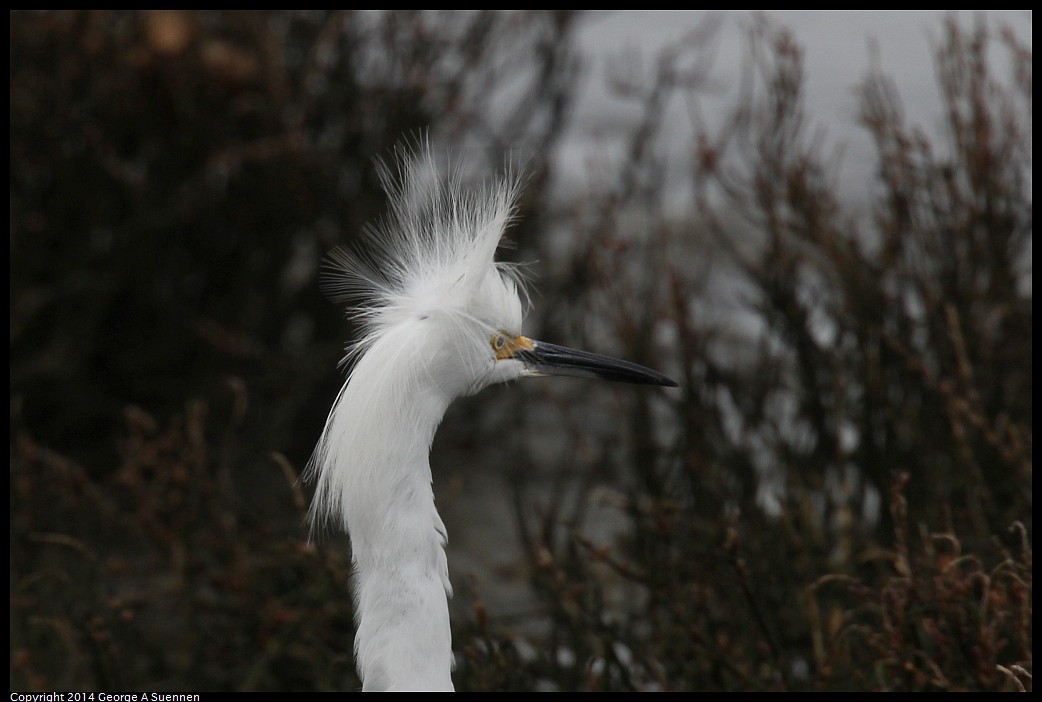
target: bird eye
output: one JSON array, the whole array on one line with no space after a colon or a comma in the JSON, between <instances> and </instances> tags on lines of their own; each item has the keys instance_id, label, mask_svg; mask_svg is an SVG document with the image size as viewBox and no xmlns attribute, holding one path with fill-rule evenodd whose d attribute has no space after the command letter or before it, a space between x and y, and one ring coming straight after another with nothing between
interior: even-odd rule
<instances>
[{"instance_id":1,"label":"bird eye","mask_svg":"<svg viewBox=\"0 0 1042 702\"><path fill-rule=\"evenodd\" d=\"M496 333L492 339L492 346L495 351L500 351L506 346L507 342L507 338L505 334L501 333Z\"/></svg>"}]
</instances>

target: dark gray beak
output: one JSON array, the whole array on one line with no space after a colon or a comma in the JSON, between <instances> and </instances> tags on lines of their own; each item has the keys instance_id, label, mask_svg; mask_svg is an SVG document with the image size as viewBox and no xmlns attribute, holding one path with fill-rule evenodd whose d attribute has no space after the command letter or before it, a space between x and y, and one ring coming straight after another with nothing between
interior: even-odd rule
<instances>
[{"instance_id":1,"label":"dark gray beak","mask_svg":"<svg viewBox=\"0 0 1042 702\"><path fill-rule=\"evenodd\" d=\"M679 385L667 376L645 367L627 361L535 340L531 340L531 347L514 351L513 358L523 362L528 370L540 375L570 376L599 379L616 382L674 387Z\"/></svg>"}]
</instances>

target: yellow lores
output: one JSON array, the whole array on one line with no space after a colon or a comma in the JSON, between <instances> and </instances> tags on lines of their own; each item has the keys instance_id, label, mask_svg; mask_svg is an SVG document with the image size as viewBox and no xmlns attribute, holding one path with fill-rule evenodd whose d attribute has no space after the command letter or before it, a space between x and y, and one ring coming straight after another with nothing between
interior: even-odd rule
<instances>
[{"instance_id":1,"label":"yellow lores","mask_svg":"<svg viewBox=\"0 0 1042 702\"><path fill-rule=\"evenodd\" d=\"M503 332L496 332L491 339L491 345L496 354L497 360L503 360L511 358L517 353L523 351L529 351L535 348L532 340L527 337L523 336L512 337Z\"/></svg>"}]
</instances>

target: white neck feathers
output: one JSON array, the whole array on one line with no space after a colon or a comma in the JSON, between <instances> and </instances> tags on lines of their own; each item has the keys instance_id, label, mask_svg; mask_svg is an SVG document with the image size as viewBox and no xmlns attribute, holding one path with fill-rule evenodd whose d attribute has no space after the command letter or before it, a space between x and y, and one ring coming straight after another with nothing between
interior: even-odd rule
<instances>
[{"instance_id":1,"label":"white neck feathers","mask_svg":"<svg viewBox=\"0 0 1042 702\"><path fill-rule=\"evenodd\" d=\"M423 349L416 339L390 332L370 347L357 363L331 411L310 468L318 482L312 513L316 521L325 517L340 520L350 534L356 578L355 592L358 627L355 644L358 670L365 690L451 690L452 653L447 599L451 594L445 553L446 529L435 508L428 455L433 436L450 400L430 377L424 364L414 362Z\"/></svg>"}]
</instances>

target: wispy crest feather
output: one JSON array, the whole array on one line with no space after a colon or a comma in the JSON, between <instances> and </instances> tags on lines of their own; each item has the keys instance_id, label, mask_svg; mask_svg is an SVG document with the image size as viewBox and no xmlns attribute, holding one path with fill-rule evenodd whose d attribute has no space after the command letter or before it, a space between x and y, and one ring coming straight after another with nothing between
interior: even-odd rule
<instances>
[{"instance_id":1,"label":"wispy crest feather","mask_svg":"<svg viewBox=\"0 0 1042 702\"><path fill-rule=\"evenodd\" d=\"M503 178L475 187L465 186L459 163L440 170L428 144L422 143L414 147L398 146L393 162L378 161L378 173L389 204L388 214L367 228L360 240L350 247L338 247L329 254L320 277L320 287L331 301L351 303L348 316L362 326L357 340L350 344L341 364L347 364L374 344L387 330L404 321L414 320L434 311L465 314L490 268L494 266L511 288L525 293L525 281L515 264L494 261L494 255L513 216L522 178L509 169Z\"/></svg>"}]
</instances>

